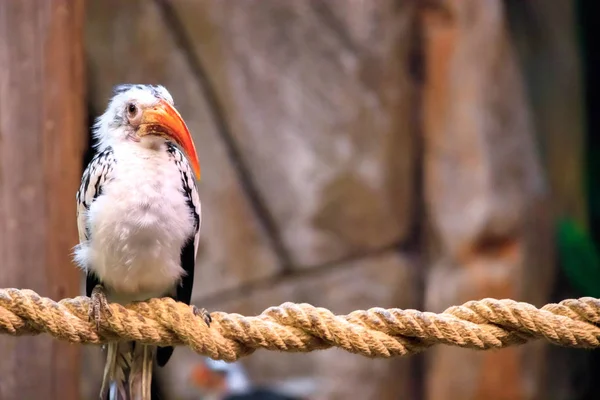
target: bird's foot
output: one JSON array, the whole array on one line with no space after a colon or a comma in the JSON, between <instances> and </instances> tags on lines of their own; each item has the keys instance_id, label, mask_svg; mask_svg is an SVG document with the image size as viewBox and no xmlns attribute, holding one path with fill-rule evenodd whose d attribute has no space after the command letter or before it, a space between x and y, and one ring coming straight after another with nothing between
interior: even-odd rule
<instances>
[{"instance_id":1,"label":"bird's foot","mask_svg":"<svg viewBox=\"0 0 600 400\"><path fill-rule=\"evenodd\" d=\"M103 285L98 284L93 288L91 295L91 301L89 306L88 313L89 321L95 320L96 328L99 331L100 323L103 314L107 314L108 316L112 316L112 312L108 306L106 295Z\"/></svg>"},{"instance_id":2,"label":"bird's foot","mask_svg":"<svg viewBox=\"0 0 600 400\"><path fill-rule=\"evenodd\" d=\"M195 316L198 317L202 317L207 326L210 327L210 323L212 322L212 317L211 317L209 312L204 308L199 308L194 305L192 305L192 310Z\"/></svg>"}]
</instances>

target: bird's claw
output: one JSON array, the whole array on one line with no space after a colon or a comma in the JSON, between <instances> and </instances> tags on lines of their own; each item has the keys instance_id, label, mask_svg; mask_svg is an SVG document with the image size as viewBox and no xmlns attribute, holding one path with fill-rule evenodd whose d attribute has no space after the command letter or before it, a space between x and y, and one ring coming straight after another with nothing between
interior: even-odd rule
<instances>
[{"instance_id":1,"label":"bird's claw","mask_svg":"<svg viewBox=\"0 0 600 400\"><path fill-rule=\"evenodd\" d=\"M209 312L204 308L199 308L194 305L192 305L192 310L195 316L198 317L202 317L204 321L207 325L209 328L212 321L212 318Z\"/></svg>"},{"instance_id":2,"label":"bird's claw","mask_svg":"<svg viewBox=\"0 0 600 400\"><path fill-rule=\"evenodd\" d=\"M104 289L102 285L96 285L92 291L91 295L91 299L88 311L88 321L94 321L98 331L100 327L100 321L103 314L110 316L112 316L112 312L108 306L108 303Z\"/></svg>"}]
</instances>

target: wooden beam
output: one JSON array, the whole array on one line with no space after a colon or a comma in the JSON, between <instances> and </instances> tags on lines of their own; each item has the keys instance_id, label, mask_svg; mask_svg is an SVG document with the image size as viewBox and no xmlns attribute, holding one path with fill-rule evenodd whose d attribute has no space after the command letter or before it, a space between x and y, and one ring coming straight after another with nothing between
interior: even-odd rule
<instances>
[{"instance_id":1,"label":"wooden beam","mask_svg":"<svg viewBox=\"0 0 600 400\"><path fill-rule=\"evenodd\" d=\"M85 139L84 118L85 107L83 70L84 64L83 39L84 0L23 1L7 0L0 3L0 287L30 288L55 299L79 294L79 273L70 261L72 248L77 242L75 207L75 193L80 180ZM55 341L47 337L26 337L14 338L2 335L0 339L0 399L61 399L79 399L79 347Z\"/></svg>"},{"instance_id":2,"label":"wooden beam","mask_svg":"<svg viewBox=\"0 0 600 400\"><path fill-rule=\"evenodd\" d=\"M470 299L489 297L516 299L540 306L549 300L555 271L553 254L552 219L544 173L537 155L530 105L527 100L522 74L505 16L505 2L497 0L483 2L478 0L443 0L426 4L421 11L425 76L423 89L424 197L430 230L426 242L430 250L425 307L428 311L441 311L453 304L460 304ZM427 352L426 400L453 398L474 400L535 399L549 397L544 379L547 345L540 342L494 352L470 352L462 349L439 346Z\"/></svg>"}]
</instances>

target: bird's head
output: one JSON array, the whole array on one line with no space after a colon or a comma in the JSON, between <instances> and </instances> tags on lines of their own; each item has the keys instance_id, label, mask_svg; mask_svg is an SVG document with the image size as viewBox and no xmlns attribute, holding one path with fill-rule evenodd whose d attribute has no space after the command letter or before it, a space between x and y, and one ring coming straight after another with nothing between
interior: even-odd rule
<instances>
[{"instance_id":1,"label":"bird's head","mask_svg":"<svg viewBox=\"0 0 600 400\"><path fill-rule=\"evenodd\" d=\"M94 126L94 135L98 141L99 151L108 146L113 146L127 142L134 142L147 147L154 147L164 141L174 142L183 150L191 164L197 179L200 179L200 167L194 143L188 128L179 113L174 106L173 99L167 89L159 85L127 85L117 85L113 91L113 95L104 114L99 117Z\"/></svg>"}]
</instances>

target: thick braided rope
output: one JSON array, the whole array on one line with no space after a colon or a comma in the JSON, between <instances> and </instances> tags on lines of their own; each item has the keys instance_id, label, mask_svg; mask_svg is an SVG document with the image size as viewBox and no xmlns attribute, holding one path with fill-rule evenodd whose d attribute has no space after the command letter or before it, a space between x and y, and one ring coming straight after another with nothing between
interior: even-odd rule
<instances>
[{"instance_id":1,"label":"thick braided rope","mask_svg":"<svg viewBox=\"0 0 600 400\"><path fill-rule=\"evenodd\" d=\"M261 314L253 317L217 312L211 313L213 321L210 327L185 304L166 298L128 305L109 304L112 316L101 321L99 333L93 323L88 321L89 297L78 297L57 302L41 297L31 290L0 289L0 332L16 336L47 333L56 338L70 342L98 344L118 340L136 340L147 344L188 346L198 353L212 358L233 361L260 348L290 352L304 352L335 347L370 357L388 357L412 354L423 350L435 344L443 344L481 350L502 348L536 339L544 339L556 345L583 348L600 348L600 299L586 298L565 300L558 304L549 304L540 309L529 304L510 300L485 299L451 307L440 314L410 310L374 308L345 315L334 315L331 311L306 304L285 303L277 307L270 307Z\"/></svg>"}]
</instances>

